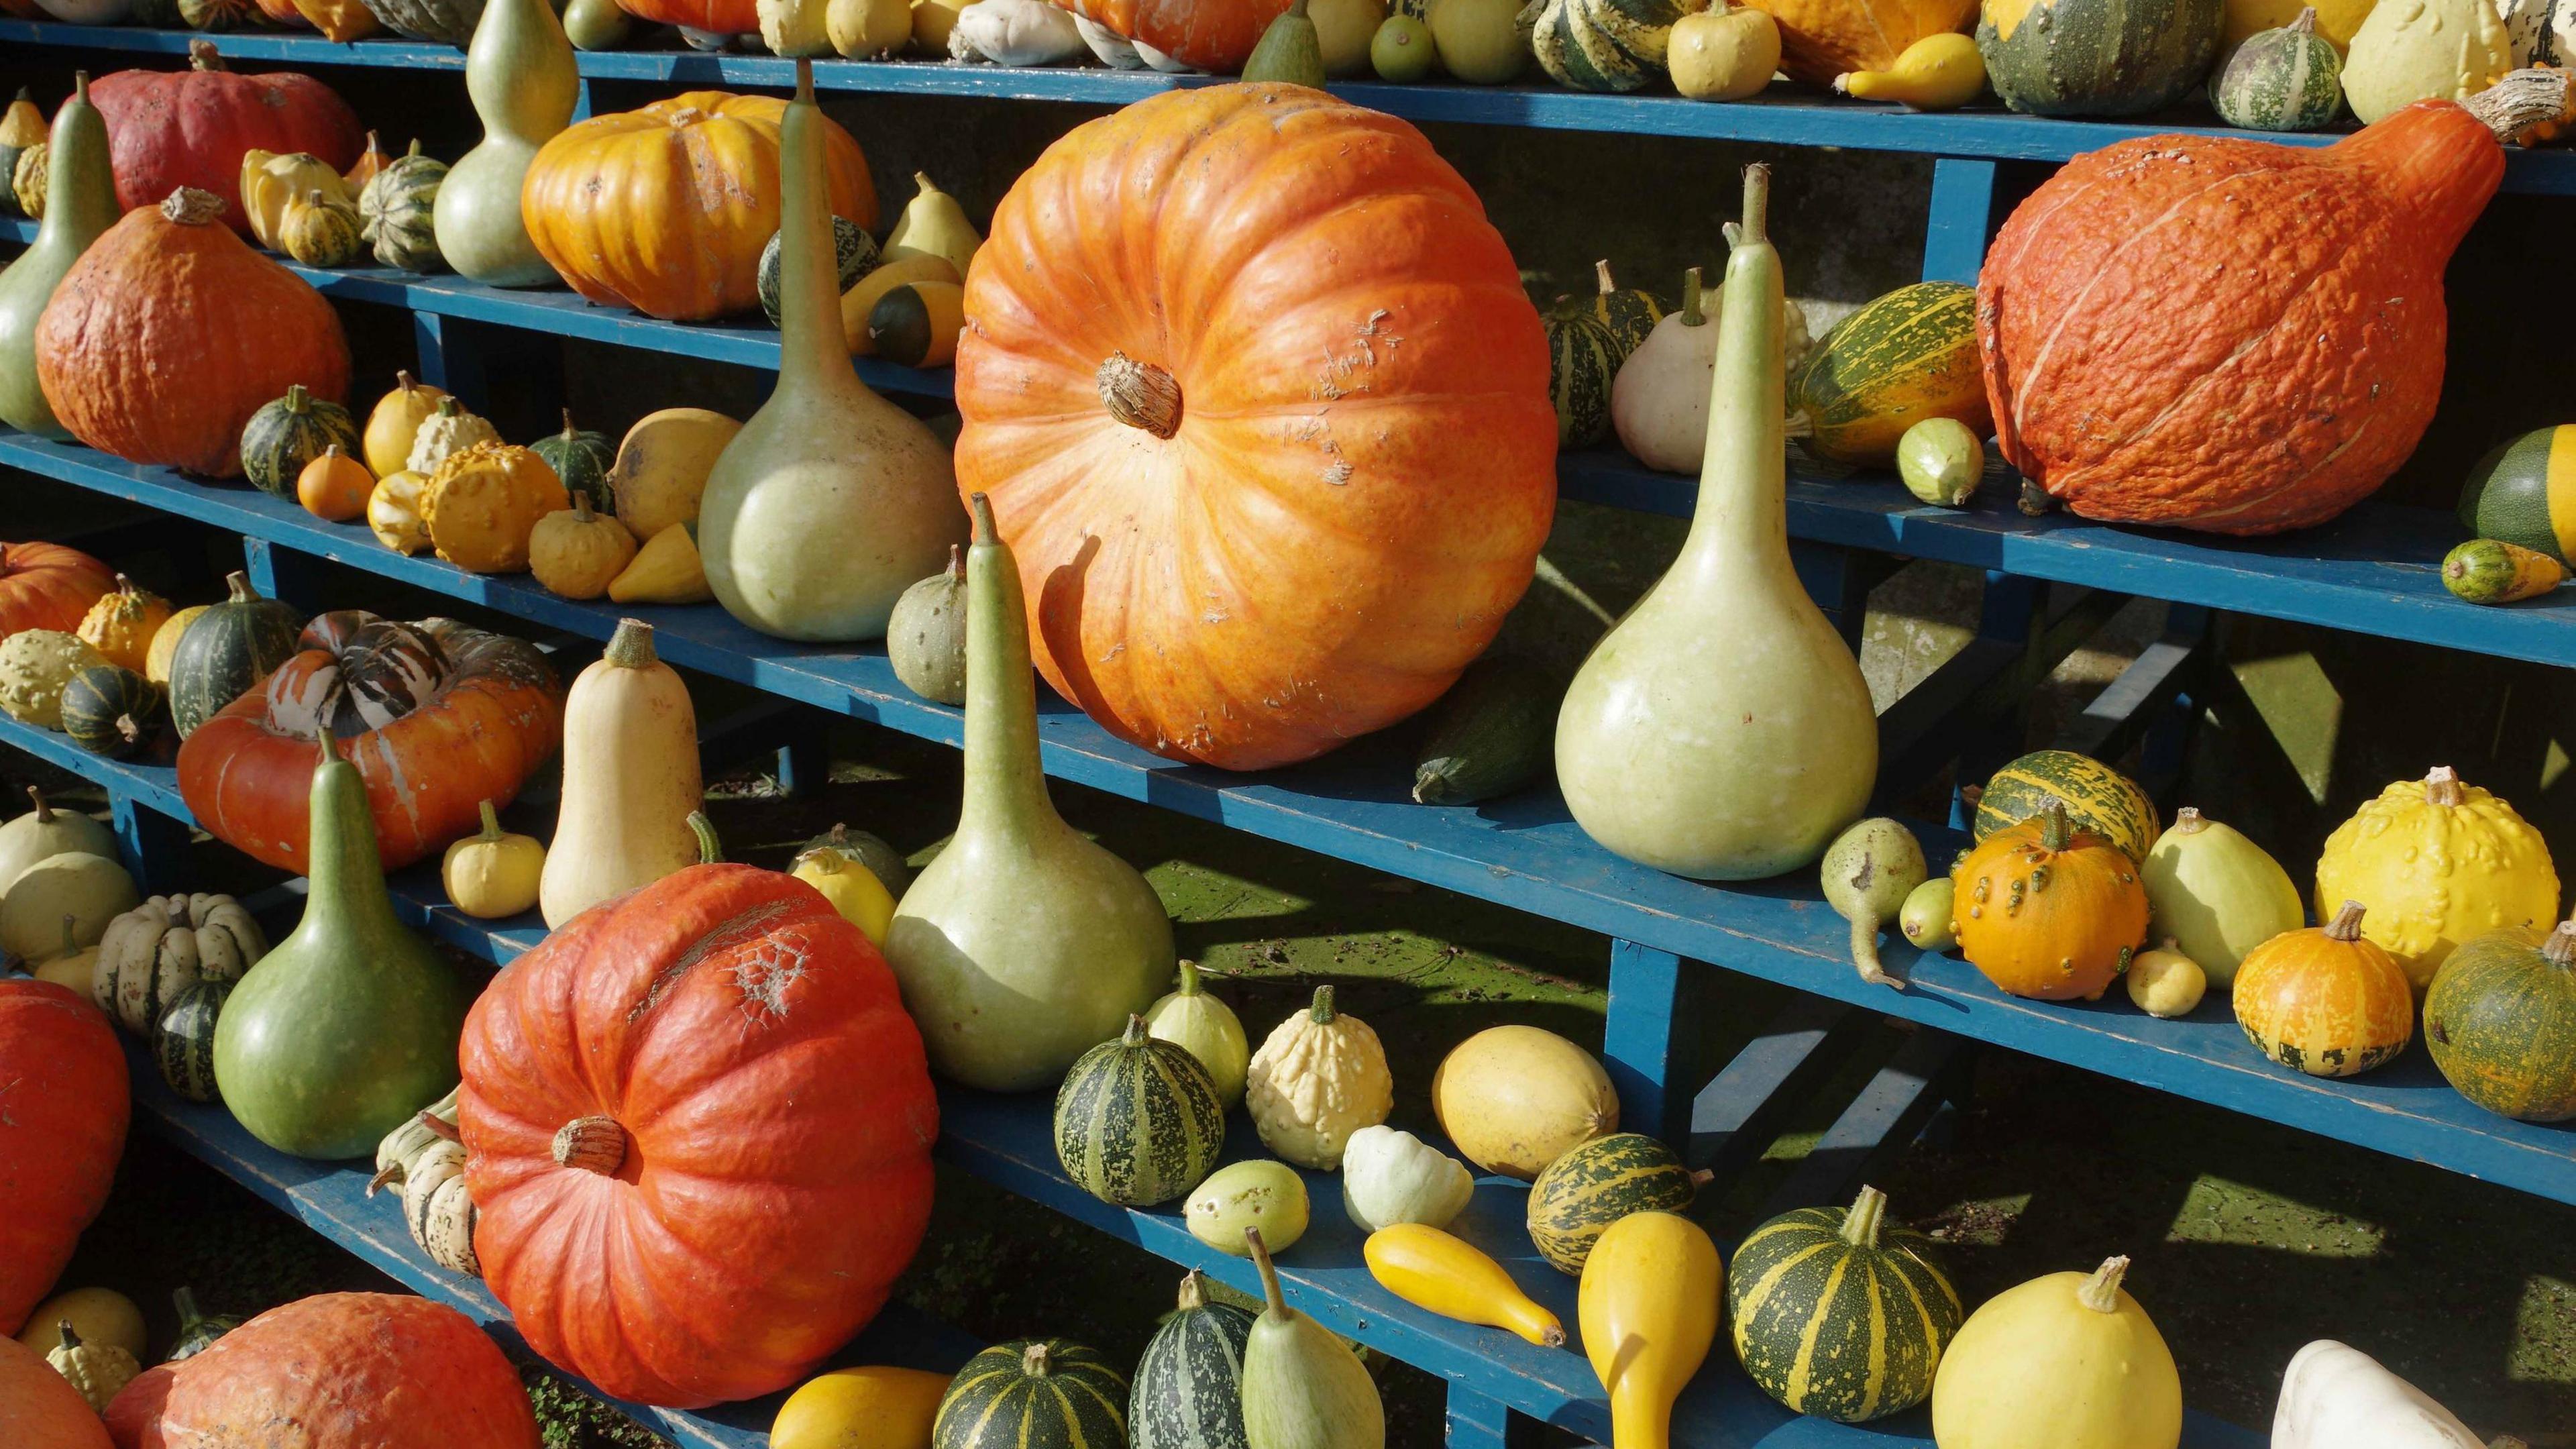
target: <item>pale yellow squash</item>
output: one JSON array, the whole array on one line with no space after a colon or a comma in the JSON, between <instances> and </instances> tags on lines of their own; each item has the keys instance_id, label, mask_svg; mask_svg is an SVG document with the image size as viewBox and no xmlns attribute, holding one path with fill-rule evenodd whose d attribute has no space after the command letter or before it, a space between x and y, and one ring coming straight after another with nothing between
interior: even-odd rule
<instances>
[{"instance_id":1,"label":"pale yellow squash","mask_svg":"<svg viewBox=\"0 0 2576 1449\"><path fill-rule=\"evenodd\" d=\"M537 904L546 855L545 847L532 837L502 830L492 800L480 801L481 832L450 844L442 858L441 879L451 903L466 914L481 919L501 919L519 915Z\"/></svg>"},{"instance_id":2,"label":"pale yellow squash","mask_svg":"<svg viewBox=\"0 0 2576 1449\"><path fill-rule=\"evenodd\" d=\"M2349 40L2342 82L2348 104L2362 123L2371 124L2415 101L2431 99L2463 100L2485 89L2514 68L2514 54L2507 26L2493 0L2384 0L2371 9Z\"/></svg>"},{"instance_id":3,"label":"pale yellow squash","mask_svg":"<svg viewBox=\"0 0 2576 1449\"><path fill-rule=\"evenodd\" d=\"M1565 1342L1565 1333L1557 1316L1528 1297L1498 1262L1465 1241L1437 1227L1416 1223L1397 1223L1376 1230L1364 1242L1363 1255L1372 1277L1395 1296L1446 1318L1504 1329L1539 1347L1557 1347Z\"/></svg>"},{"instance_id":4,"label":"pale yellow squash","mask_svg":"<svg viewBox=\"0 0 2576 1449\"><path fill-rule=\"evenodd\" d=\"M2114 1256L2093 1273L2061 1272L2031 1280L1995 1296L1969 1317L1940 1360L1932 1396L1933 1435L1940 1449L2178 1449L2183 1400L2174 1359L2144 1308L2120 1287L2129 1259Z\"/></svg>"},{"instance_id":5,"label":"pale yellow squash","mask_svg":"<svg viewBox=\"0 0 2576 1449\"><path fill-rule=\"evenodd\" d=\"M724 448L742 428L733 418L701 408L669 408L646 415L625 434L608 478L617 517L638 540L650 541L668 527L695 522L707 477Z\"/></svg>"},{"instance_id":6,"label":"pale yellow squash","mask_svg":"<svg viewBox=\"0 0 2576 1449\"><path fill-rule=\"evenodd\" d=\"M827 36L833 48L846 59L885 59L902 50L912 37L913 11L910 0L827 0L825 17Z\"/></svg>"},{"instance_id":7,"label":"pale yellow squash","mask_svg":"<svg viewBox=\"0 0 2576 1449\"><path fill-rule=\"evenodd\" d=\"M951 1382L949 1376L920 1370L883 1366L860 1366L831 1370L809 1380L786 1398L772 1424L769 1449L929 1449L936 1412Z\"/></svg>"},{"instance_id":8,"label":"pale yellow squash","mask_svg":"<svg viewBox=\"0 0 2576 1449\"><path fill-rule=\"evenodd\" d=\"M49 1352L60 1344L59 1323L69 1320L77 1336L85 1342L117 1347L140 1358L146 1347L146 1324L139 1307L123 1295L105 1287L81 1287L58 1293L33 1309L17 1340L38 1353Z\"/></svg>"},{"instance_id":9,"label":"pale yellow squash","mask_svg":"<svg viewBox=\"0 0 2576 1449\"><path fill-rule=\"evenodd\" d=\"M873 871L838 850L825 847L806 850L793 861L789 873L817 889L842 917L861 930L872 945L882 946L895 908L894 899Z\"/></svg>"},{"instance_id":10,"label":"pale yellow squash","mask_svg":"<svg viewBox=\"0 0 2576 1449\"><path fill-rule=\"evenodd\" d=\"M1283 1020L1248 1061L1246 1098L1248 1109L1264 1143L1285 1160L1322 1171L1337 1168L1349 1135L1385 1120L1392 1108L1392 1076L1375 1030L1359 1019L1335 1011L1333 985L1318 986L1310 1007Z\"/></svg>"},{"instance_id":11,"label":"pale yellow squash","mask_svg":"<svg viewBox=\"0 0 2576 1449\"><path fill-rule=\"evenodd\" d=\"M542 868L539 903L548 928L559 927L590 906L661 879L700 860L700 842L688 819L704 802L694 711L683 680L656 656L651 625L622 619L604 654L577 677L565 701L560 817Z\"/></svg>"},{"instance_id":12,"label":"pale yellow squash","mask_svg":"<svg viewBox=\"0 0 2576 1449\"><path fill-rule=\"evenodd\" d=\"M1442 1127L1461 1153L1484 1170L1531 1180L1570 1148L1618 1129L1618 1100L1606 1071L1590 1053L1566 1039L1536 1027L1506 1024L1479 1032L1452 1050L1437 1069L1432 1086L1433 1106Z\"/></svg>"},{"instance_id":13,"label":"pale yellow squash","mask_svg":"<svg viewBox=\"0 0 2576 1449\"><path fill-rule=\"evenodd\" d=\"M406 469L420 426L437 413L439 400L448 396L442 388L415 382L408 371L396 373L396 387L382 396L370 412L363 437L363 452L368 468L381 479Z\"/></svg>"},{"instance_id":14,"label":"pale yellow squash","mask_svg":"<svg viewBox=\"0 0 2576 1449\"><path fill-rule=\"evenodd\" d=\"M609 583L608 598L617 603L689 604L708 601L713 598L692 533L692 525L675 522L645 541L629 564Z\"/></svg>"}]
</instances>

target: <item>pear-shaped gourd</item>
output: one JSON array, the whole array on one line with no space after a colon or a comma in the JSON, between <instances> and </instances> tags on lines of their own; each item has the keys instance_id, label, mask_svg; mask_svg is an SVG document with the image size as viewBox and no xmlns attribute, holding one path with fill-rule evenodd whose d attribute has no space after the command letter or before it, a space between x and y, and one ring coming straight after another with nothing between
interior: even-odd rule
<instances>
[{"instance_id":1,"label":"pear-shaped gourd","mask_svg":"<svg viewBox=\"0 0 2576 1449\"><path fill-rule=\"evenodd\" d=\"M1385 1434L1382 1402L1367 1369L1336 1334L1288 1306L1260 1228L1246 1228L1245 1236L1261 1278L1267 1306L1253 1324L1242 1354L1241 1395L1245 1436L1249 1449L1383 1449Z\"/></svg>"},{"instance_id":2,"label":"pear-shaped gourd","mask_svg":"<svg viewBox=\"0 0 2576 1449\"><path fill-rule=\"evenodd\" d=\"M1704 459L1695 517L1678 559L1633 611L1597 644L1565 696L1555 738L1557 775L1572 816L1595 841L1627 859L1692 878L1753 880L1810 864L1867 803L1876 775L1879 738L1869 690L1850 651L1799 585L1786 544L1783 289L1781 262L1766 236L1768 168L1747 167L1742 224L1731 229Z\"/></svg>"},{"instance_id":3,"label":"pear-shaped gourd","mask_svg":"<svg viewBox=\"0 0 2576 1449\"><path fill-rule=\"evenodd\" d=\"M950 454L922 421L878 396L856 377L840 324L836 253L825 188L821 127L827 124L813 98L810 61L798 61L798 90L782 121L781 368L773 394L719 455L700 501L697 541L708 585L727 612L754 629L796 641L847 642L883 637L897 599L915 582L938 571L962 531Z\"/></svg>"},{"instance_id":4,"label":"pear-shaped gourd","mask_svg":"<svg viewBox=\"0 0 2576 1449\"><path fill-rule=\"evenodd\" d=\"M652 883L700 861L702 844L690 821L704 801L693 704L679 674L657 659L652 626L625 618L600 657L577 676L566 696L562 786L557 827L542 864L538 905L549 928L559 927L595 904Z\"/></svg>"},{"instance_id":5,"label":"pear-shaped gourd","mask_svg":"<svg viewBox=\"0 0 2576 1449\"><path fill-rule=\"evenodd\" d=\"M1174 974L1177 960L1169 918L1152 888L1132 867L1066 825L1049 801L1040 759L1027 618L1018 565L996 532L988 500L973 496L974 538L967 555L969 637L963 807L954 837L905 891L883 946L937 1073L988 1091L1022 1091L1056 1081L1082 1052L1120 1033L1128 1015L1145 1012Z\"/></svg>"},{"instance_id":6,"label":"pear-shaped gourd","mask_svg":"<svg viewBox=\"0 0 2576 1449\"><path fill-rule=\"evenodd\" d=\"M56 286L90 244L122 215L115 199L106 129L100 113L89 101L87 73L77 73L74 93L56 114L46 145L47 201L35 241L0 273L0 421L15 429L59 440L70 438L42 394L34 363L37 324Z\"/></svg>"},{"instance_id":7,"label":"pear-shaped gourd","mask_svg":"<svg viewBox=\"0 0 2576 1449\"><path fill-rule=\"evenodd\" d=\"M1902 987L1902 982L1884 972L1876 939L1882 923L1899 917L1912 892L1926 880L1927 866L1919 843L1902 823L1885 817L1861 821L1844 832L1826 852L1820 874L1825 900L1852 923L1851 954L1861 979L1870 983Z\"/></svg>"},{"instance_id":8,"label":"pear-shaped gourd","mask_svg":"<svg viewBox=\"0 0 2576 1449\"><path fill-rule=\"evenodd\" d=\"M476 24L465 63L468 94L485 129L484 139L458 160L438 187L432 214L438 252L456 272L474 281L496 286L552 285L559 279L529 237L521 212L522 186L527 168L541 145L568 126L576 107L580 85L574 53L554 8L543 0L490 0Z\"/></svg>"},{"instance_id":9,"label":"pear-shaped gourd","mask_svg":"<svg viewBox=\"0 0 2576 1449\"><path fill-rule=\"evenodd\" d=\"M933 182L926 173L915 172L916 196L909 202L888 234L880 260L890 262L922 257L939 257L956 269L956 279L962 282L983 240L959 203Z\"/></svg>"},{"instance_id":10,"label":"pear-shaped gourd","mask_svg":"<svg viewBox=\"0 0 2576 1449\"><path fill-rule=\"evenodd\" d=\"M387 1133L458 1083L457 1048L467 1001L452 971L431 946L396 920L384 881L365 783L325 732L309 795L310 874L304 915L295 930L249 969L226 1000L214 1034L214 1072L223 1100L246 1129L273 1149L306 1158L335 1159L365 1155Z\"/></svg>"}]
</instances>

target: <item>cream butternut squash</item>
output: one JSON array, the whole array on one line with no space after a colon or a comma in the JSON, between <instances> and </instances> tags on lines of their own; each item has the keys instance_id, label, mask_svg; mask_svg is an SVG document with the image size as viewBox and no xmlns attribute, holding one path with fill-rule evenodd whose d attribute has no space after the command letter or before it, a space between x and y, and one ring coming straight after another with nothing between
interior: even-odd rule
<instances>
[{"instance_id":1,"label":"cream butternut squash","mask_svg":"<svg viewBox=\"0 0 2576 1449\"><path fill-rule=\"evenodd\" d=\"M683 681L655 654L651 625L623 619L602 656L576 678L565 701L561 803L557 827L543 863L538 904L549 928L559 927L592 905L653 882L699 861L702 850L689 818L704 801L693 707Z\"/></svg>"}]
</instances>

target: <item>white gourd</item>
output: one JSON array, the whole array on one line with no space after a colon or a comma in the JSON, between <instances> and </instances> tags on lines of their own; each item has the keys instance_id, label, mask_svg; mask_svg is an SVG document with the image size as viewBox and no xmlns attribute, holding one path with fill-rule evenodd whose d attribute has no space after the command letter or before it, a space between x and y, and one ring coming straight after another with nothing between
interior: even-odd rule
<instances>
[{"instance_id":1,"label":"white gourd","mask_svg":"<svg viewBox=\"0 0 2576 1449\"><path fill-rule=\"evenodd\" d=\"M130 1032L148 1039L162 1011L200 980L236 981L269 950L265 933L233 896L200 893L155 896L114 918L102 933L90 988L95 1003Z\"/></svg>"},{"instance_id":2,"label":"white gourd","mask_svg":"<svg viewBox=\"0 0 2576 1449\"><path fill-rule=\"evenodd\" d=\"M1382 1125L1368 1126L1352 1133L1345 1144L1341 1166L1345 1212L1363 1231L1372 1232L1401 1222L1443 1228L1463 1211L1474 1194L1474 1179L1466 1166L1408 1132Z\"/></svg>"},{"instance_id":3,"label":"white gourd","mask_svg":"<svg viewBox=\"0 0 2576 1449\"><path fill-rule=\"evenodd\" d=\"M2366 1354L2335 1340L2311 1341L2294 1356L2284 1374L2270 1440L2271 1449L2485 1449L2486 1445L2446 1408Z\"/></svg>"},{"instance_id":4,"label":"white gourd","mask_svg":"<svg viewBox=\"0 0 2576 1449\"><path fill-rule=\"evenodd\" d=\"M504 287L554 285L559 278L529 236L520 207L524 177L540 146L568 127L578 103L580 82L575 54L554 7L545 0L488 0L466 50L466 91L486 134L454 164L440 184L433 206L433 226L439 253L455 271L473 281Z\"/></svg>"},{"instance_id":5,"label":"white gourd","mask_svg":"<svg viewBox=\"0 0 2576 1449\"><path fill-rule=\"evenodd\" d=\"M21 874L0 904L0 951L21 962L38 962L100 943L109 922L138 904L141 898L131 877L114 858L84 853L64 853L47 858Z\"/></svg>"},{"instance_id":6,"label":"white gourd","mask_svg":"<svg viewBox=\"0 0 2576 1449\"><path fill-rule=\"evenodd\" d=\"M560 814L541 875L539 907L549 928L559 927L591 906L698 863L702 851L688 817L704 802L694 714L685 683L655 655L651 625L622 619L602 657L583 670L566 694Z\"/></svg>"},{"instance_id":7,"label":"white gourd","mask_svg":"<svg viewBox=\"0 0 2576 1449\"><path fill-rule=\"evenodd\" d=\"M841 57L857 59L881 59L899 52L909 43L912 33L912 12L909 0L825 0L825 26L830 45Z\"/></svg>"},{"instance_id":8,"label":"white gourd","mask_svg":"<svg viewBox=\"0 0 2576 1449\"><path fill-rule=\"evenodd\" d=\"M78 811L53 809L38 788L31 786L25 790L34 808L0 826L0 897L24 870L54 855L72 852L108 856L116 854L116 838L105 825Z\"/></svg>"},{"instance_id":9,"label":"white gourd","mask_svg":"<svg viewBox=\"0 0 2576 1449\"><path fill-rule=\"evenodd\" d=\"M2342 75L2343 91L2354 113L2365 124L2373 123L2415 101L2430 99L2464 100L2491 85L2515 66L2512 38L2497 0L2393 0L2375 7L2352 37Z\"/></svg>"},{"instance_id":10,"label":"white gourd","mask_svg":"<svg viewBox=\"0 0 2576 1449\"><path fill-rule=\"evenodd\" d=\"M1249 1061L1246 1102L1262 1141L1283 1159L1312 1169L1331 1170L1340 1165L1348 1138L1359 1129L1383 1122L1392 1108L1392 1079L1378 1035L1364 1021L1335 1012L1332 985L1316 989L1311 1007L1281 1021Z\"/></svg>"},{"instance_id":11,"label":"white gourd","mask_svg":"<svg viewBox=\"0 0 2576 1449\"><path fill-rule=\"evenodd\" d=\"M1620 366L1611 393L1611 416L1622 447L1648 467L1665 472L1692 474L1702 467L1707 434L1707 417L1718 339L1712 303L1703 293L1700 268L1691 268L1685 278L1682 308L1664 317Z\"/></svg>"},{"instance_id":12,"label":"white gourd","mask_svg":"<svg viewBox=\"0 0 2576 1449\"><path fill-rule=\"evenodd\" d=\"M1122 70L1144 69L1145 62L1134 44L1106 27L1077 14L1074 18L1077 31L1095 56L1105 65Z\"/></svg>"},{"instance_id":13,"label":"white gourd","mask_svg":"<svg viewBox=\"0 0 2576 1449\"><path fill-rule=\"evenodd\" d=\"M497 429L487 420L463 409L453 398L440 398L437 411L417 426L405 470L427 480L447 457L474 445L501 442Z\"/></svg>"},{"instance_id":14,"label":"white gourd","mask_svg":"<svg viewBox=\"0 0 2576 1449\"><path fill-rule=\"evenodd\" d=\"M1043 0L978 0L961 11L948 41L952 58L962 61L987 61L1012 68L1059 64L1085 54L1089 49L1069 12Z\"/></svg>"}]
</instances>

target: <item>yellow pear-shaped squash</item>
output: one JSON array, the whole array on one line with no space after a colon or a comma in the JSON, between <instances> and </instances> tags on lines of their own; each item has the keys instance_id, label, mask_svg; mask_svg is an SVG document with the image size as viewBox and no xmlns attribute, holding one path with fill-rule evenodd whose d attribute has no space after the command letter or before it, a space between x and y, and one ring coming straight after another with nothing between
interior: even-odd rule
<instances>
[{"instance_id":1,"label":"yellow pear-shaped squash","mask_svg":"<svg viewBox=\"0 0 2576 1449\"><path fill-rule=\"evenodd\" d=\"M2451 950L2481 934L2510 927L2546 929L2558 918L2559 882L2544 839L2507 802L2460 780L2456 770L2443 765L2420 781L2398 781L2363 806L2327 839L2317 867L2315 903L2319 920L2331 919L2341 902L2358 901L2367 909L2362 934L2395 957L2420 997Z\"/></svg>"},{"instance_id":2,"label":"yellow pear-shaped squash","mask_svg":"<svg viewBox=\"0 0 2576 1449\"><path fill-rule=\"evenodd\" d=\"M786 1399L772 1425L769 1449L929 1449L936 1413L951 1381L949 1376L914 1369L880 1366L859 1366L832 1370L809 1380Z\"/></svg>"},{"instance_id":3,"label":"yellow pear-shaped squash","mask_svg":"<svg viewBox=\"0 0 2576 1449\"><path fill-rule=\"evenodd\" d=\"M805 850L792 862L790 874L816 888L843 918L859 928L872 944L882 946L895 908L894 899L875 873L838 850L824 847Z\"/></svg>"},{"instance_id":4,"label":"yellow pear-shaped squash","mask_svg":"<svg viewBox=\"0 0 2576 1449\"><path fill-rule=\"evenodd\" d=\"M354 207L354 199L343 176L309 152L275 153L254 148L245 152L240 173L240 200L249 227L261 246L282 251L280 230L289 204L318 189L327 198Z\"/></svg>"},{"instance_id":5,"label":"yellow pear-shaped squash","mask_svg":"<svg viewBox=\"0 0 2576 1449\"><path fill-rule=\"evenodd\" d=\"M491 800L480 801L481 832L450 844L442 859L441 880L452 904L465 914L481 919L500 919L522 914L537 905L546 853L543 845L531 836L503 831Z\"/></svg>"},{"instance_id":6,"label":"yellow pear-shaped squash","mask_svg":"<svg viewBox=\"0 0 2576 1449\"><path fill-rule=\"evenodd\" d=\"M383 478L405 470L420 426L437 413L439 400L449 395L442 389L414 381L410 372L399 371L395 387L378 400L369 415L363 436L363 454L370 471Z\"/></svg>"},{"instance_id":7,"label":"yellow pear-shaped squash","mask_svg":"<svg viewBox=\"0 0 2576 1449\"><path fill-rule=\"evenodd\" d=\"M2039 1277L1995 1296L1969 1317L1939 1362L1932 1397L1934 1438L1940 1449L2178 1449L2183 1409L2178 1370L2161 1335L2142 1307L2119 1286L2130 1260L2114 1256L2093 1273L2063 1272Z\"/></svg>"},{"instance_id":8,"label":"yellow pear-shaped squash","mask_svg":"<svg viewBox=\"0 0 2576 1449\"><path fill-rule=\"evenodd\" d=\"M1724 1290L1723 1262L1708 1235L1687 1217L1650 1210L1621 1218L1600 1234L1584 1264L1578 1294L1578 1320L1585 1353L1610 1399L1614 1449L1669 1449L1671 1407L1703 1363L1715 1338Z\"/></svg>"}]
</instances>

